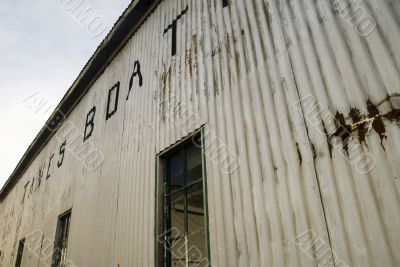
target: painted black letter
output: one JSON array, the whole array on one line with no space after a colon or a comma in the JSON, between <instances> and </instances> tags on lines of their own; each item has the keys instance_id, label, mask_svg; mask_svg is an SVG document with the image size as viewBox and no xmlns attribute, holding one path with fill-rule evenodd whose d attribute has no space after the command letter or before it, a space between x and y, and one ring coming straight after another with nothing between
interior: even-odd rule
<instances>
[{"instance_id":1,"label":"painted black letter","mask_svg":"<svg viewBox=\"0 0 400 267\"><path fill-rule=\"evenodd\" d=\"M59 152L59 156L60 154L61 158L57 163L58 168L60 168L62 166L64 158L65 152L66 140L65 140L60 147Z\"/></svg>"},{"instance_id":2,"label":"painted black letter","mask_svg":"<svg viewBox=\"0 0 400 267\"><path fill-rule=\"evenodd\" d=\"M130 99L129 98L129 95L131 91L133 85L133 81L134 77L139 76L139 86L141 87L143 84L143 77L141 71L140 63L137 59L134 64L134 70L131 76L129 84L129 89L128 94L126 100Z\"/></svg>"},{"instance_id":3,"label":"painted black letter","mask_svg":"<svg viewBox=\"0 0 400 267\"><path fill-rule=\"evenodd\" d=\"M25 185L24 188L24 192L23 196L22 203L24 203L26 192L26 190L30 182L29 180Z\"/></svg>"},{"instance_id":4,"label":"painted black letter","mask_svg":"<svg viewBox=\"0 0 400 267\"><path fill-rule=\"evenodd\" d=\"M57 130L60 125L64 120L65 118L65 114L61 111L57 109L54 113L55 114L52 119L46 126L50 131L54 131Z\"/></svg>"},{"instance_id":5,"label":"painted black letter","mask_svg":"<svg viewBox=\"0 0 400 267\"><path fill-rule=\"evenodd\" d=\"M119 92L120 87L120 83L119 81L109 90L108 94L107 107L106 116L106 120L107 120L113 116L116 112L118 108ZM112 111L110 111L110 103L112 94L114 90L116 90L114 104Z\"/></svg>"},{"instance_id":6,"label":"painted black letter","mask_svg":"<svg viewBox=\"0 0 400 267\"><path fill-rule=\"evenodd\" d=\"M84 137L83 141L85 142L91 135L94 129L94 119L96 111L96 107L94 106L89 112L87 115L85 127ZM88 127L90 126L90 131L88 131Z\"/></svg>"},{"instance_id":7,"label":"painted black letter","mask_svg":"<svg viewBox=\"0 0 400 267\"><path fill-rule=\"evenodd\" d=\"M177 23L180 18L188 11L188 5L177 17L177 18L173 20L171 24L164 30L164 36L171 28L172 32L172 44L171 55L174 56L176 55L177 49L176 47L177 43Z\"/></svg>"},{"instance_id":8,"label":"painted black letter","mask_svg":"<svg viewBox=\"0 0 400 267\"><path fill-rule=\"evenodd\" d=\"M38 173L38 181L39 179L38 183L38 187L40 187L43 176L43 169L42 168L44 167L40 167Z\"/></svg>"},{"instance_id":9,"label":"painted black letter","mask_svg":"<svg viewBox=\"0 0 400 267\"><path fill-rule=\"evenodd\" d=\"M49 161L47 173L46 180L50 178L50 173L49 170L50 172L51 162L54 156L54 154L52 154L49 159Z\"/></svg>"}]
</instances>

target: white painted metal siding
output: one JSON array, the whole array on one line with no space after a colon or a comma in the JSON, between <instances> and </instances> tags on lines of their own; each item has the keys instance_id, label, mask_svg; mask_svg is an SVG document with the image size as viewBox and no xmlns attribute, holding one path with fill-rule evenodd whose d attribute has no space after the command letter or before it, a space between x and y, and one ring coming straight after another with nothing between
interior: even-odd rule
<instances>
[{"instance_id":1,"label":"white painted metal siding","mask_svg":"<svg viewBox=\"0 0 400 267\"><path fill-rule=\"evenodd\" d=\"M57 156L61 141L55 137L47 144L0 206L0 266L13 266L19 240L37 230L42 231L44 238L54 239L58 215L72 207L72 217L68 258L78 266L154 266L155 230L156 155L204 125L205 130L211 250L211 258L213 266L315 266L319 264L329 266L400 266L400 133L398 117L400 86L400 29L399 2L395 0L363 0L351 7L355 10L360 7L376 20L376 28L367 36L360 35L346 17L334 10L327 0L230 0L228 6L223 9L222 0L164 0L159 5L117 55L66 120L83 132L87 113L96 105L95 128L89 140L106 156L103 164L94 171L89 170L68 150L61 168L52 167L51 177L29 193L22 205L24 185L38 175L40 168L46 173L49 157L53 152ZM118 110L109 120L105 120L108 91L119 80L121 84ZM177 22L177 56L171 57L172 32L162 33L187 6L188 10ZM139 87L136 79L127 101L128 85L136 60L140 61L144 86ZM24 254L23 266L46 266L51 259L38 259L32 251ZM228 170L220 163L229 152L239 156L239 167ZM295 237L305 237L310 232L319 243L305 250ZM364 169L361 159L372 159L370 168ZM343 142L343 129L351 129L351 136ZM318 244L324 244L328 251L318 250ZM342 128L337 123L343 114Z\"/></svg>"}]
</instances>

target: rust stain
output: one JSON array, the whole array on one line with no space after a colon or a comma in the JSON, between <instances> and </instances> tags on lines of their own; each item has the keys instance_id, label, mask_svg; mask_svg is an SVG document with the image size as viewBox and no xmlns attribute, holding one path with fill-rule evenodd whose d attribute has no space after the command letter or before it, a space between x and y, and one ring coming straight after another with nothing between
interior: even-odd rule
<instances>
[{"instance_id":1,"label":"rust stain","mask_svg":"<svg viewBox=\"0 0 400 267\"><path fill-rule=\"evenodd\" d=\"M315 144L311 143L311 147L314 161L317 157L316 150L314 145Z\"/></svg>"},{"instance_id":2,"label":"rust stain","mask_svg":"<svg viewBox=\"0 0 400 267\"><path fill-rule=\"evenodd\" d=\"M296 141L296 145L299 161L300 165L302 165L302 157L299 147L298 143Z\"/></svg>"},{"instance_id":3,"label":"rust stain","mask_svg":"<svg viewBox=\"0 0 400 267\"><path fill-rule=\"evenodd\" d=\"M236 74L239 75L240 75L241 71L240 69L241 67L239 63L240 61L240 56L238 51L236 49L235 51L235 60L236 60L235 62L237 66L236 68L238 73Z\"/></svg>"},{"instance_id":4,"label":"rust stain","mask_svg":"<svg viewBox=\"0 0 400 267\"><path fill-rule=\"evenodd\" d=\"M194 48L194 54L197 55L197 45L198 41L197 34L194 34L192 37L192 41Z\"/></svg>"},{"instance_id":5,"label":"rust stain","mask_svg":"<svg viewBox=\"0 0 400 267\"><path fill-rule=\"evenodd\" d=\"M344 115L338 111L336 112L335 119L336 131L332 136L340 137L342 141L344 150L348 155L348 139L351 135L352 130L350 126L346 124Z\"/></svg>"},{"instance_id":6,"label":"rust stain","mask_svg":"<svg viewBox=\"0 0 400 267\"><path fill-rule=\"evenodd\" d=\"M190 49L186 51L186 60L189 67L189 72L191 79L193 75L193 63L192 58L191 51Z\"/></svg>"},{"instance_id":7,"label":"rust stain","mask_svg":"<svg viewBox=\"0 0 400 267\"><path fill-rule=\"evenodd\" d=\"M215 96L219 95L219 91L217 78L215 74L214 77L214 96Z\"/></svg>"},{"instance_id":8,"label":"rust stain","mask_svg":"<svg viewBox=\"0 0 400 267\"><path fill-rule=\"evenodd\" d=\"M167 92L168 84L170 87L171 81L171 74L172 70L170 65L167 70L161 75L160 79L161 83L160 102L161 118L164 122L165 120L165 103L167 100ZM164 64L164 68L165 70L165 66Z\"/></svg>"},{"instance_id":9,"label":"rust stain","mask_svg":"<svg viewBox=\"0 0 400 267\"><path fill-rule=\"evenodd\" d=\"M343 147L348 155L348 140L354 130L357 130L357 134L359 143L367 145L366 141L366 137L371 129L372 129L378 134L381 141L381 145L384 150L385 148L383 144L384 139L387 139L385 126L384 119L386 119L391 122L397 122L399 125L400 119L400 109L393 109L385 114L381 114L377 106L368 99L367 103L367 114L361 114L360 110L356 108L351 108L350 112L348 117L352 119L352 123L347 124L344 115L338 111L337 112L335 118L336 131L329 138L324 125L324 131L328 138L328 140L335 136L341 138L343 143ZM387 100L391 98L389 97Z\"/></svg>"},{"instance_id":10,"label":"rust stain","mask_svg":"<svg viewBox=\"0 0 400 267\"><path fill-rule=\"evenodd\" d=\"M383 144L383 140L387 138L385 134L386 130L378 109L369 99L367 102L367 110L369 114L368 115L369 118L373 118L372 124L372 128L377 132L381 140L381 145L384 149Z\"/></svg>"},{"instance_id":11,"label":"rust stain","mask_svg":"<svg viewBox=\"0 0 400 267\"><path fill-rule=\"evenodd\" d=\"M359 142L362 144L363 142L366 146L367 145L365 140L368 129L366 126L367 125L367 121L363 121L363 117L361 114L360 110L356 108L352 108L350 109L350 113L349 115L352 119L353 124L356 125L357 133Z\"/></svg>"},{"instance_id":12,"label":"rust stain","mask_svg":"<svg viewBox=\"0 0 400 267\"><path fill-rule=\"evenodd\" d=\"M393 109L393 110L384 115L384 117L388 119L391 122L396 122L394 121L399 122L400 120L399 120L400 118L400 109Z\"/></svg>"},{"instance_id":13,"label":"rust stain","mask_svg":"<svg viewBox=\"0 0 400 267\"><path fill-rule=\"evenodd\" d=\"M212 49L212 57L216 56L216 55L221 53L221 47L219 46Z\"/></svg>"},{"instance_id":14,"label":"rust stain","mask_svg":"<svg viewBox=\"0 0 400 267\"><path fill-rule=\"evenodd\" d=\"M230 49L230 39L229 34L226 34L225 40L226 38L226 45L225 43L226 48L226 52L229 58L230 52L231 54Z\"/></svg>"},{"instance_id":15,"label":"rust stain","mask_svg":"<svg viewBox=\"0 0 400 267\"><path fill-rule=\"evenodd\" d=\"M330 141L329 135L325 125L324 122L322 122L323 130L326 137L329 151L330 158L332 158L332 151L333 147L331 142Z\"/></svg>"}]
</instances>

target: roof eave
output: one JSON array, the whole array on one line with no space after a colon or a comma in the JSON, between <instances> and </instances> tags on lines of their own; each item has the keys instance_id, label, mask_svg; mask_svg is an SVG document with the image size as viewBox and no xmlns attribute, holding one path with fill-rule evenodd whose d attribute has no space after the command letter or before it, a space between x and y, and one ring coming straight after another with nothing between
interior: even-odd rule
<instances>
[{"instance_id":1,"label":"roof eave","mask_svg":"<svg viewBox=\"0 0 400 267\"><path fill-rule=\"evenodd\" d=\"M154 9L162 0L134 0L123 13L105 39L104 39L78 76L46 123L29 147L3 187L0 192L0 202L4 199L18 181L35 158L57 130L57 128L51 125L59 125L66 119L73 109L79 102L89 89L92 84L106 68L109 63Z\"/></svg>"}]
</instances>

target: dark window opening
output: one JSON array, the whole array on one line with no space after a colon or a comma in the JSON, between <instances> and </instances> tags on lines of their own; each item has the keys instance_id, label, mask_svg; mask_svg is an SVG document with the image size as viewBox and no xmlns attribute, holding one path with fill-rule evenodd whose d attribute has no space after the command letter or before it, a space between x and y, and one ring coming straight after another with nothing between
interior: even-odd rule
<instances>
[{"instance_id":1,"label":"dark window opening","mask_svg":"<svg viewBox=\"0 0 400 267\"><path fill-rule=\"evenodd\" d=\"M163 185L163 210L162 214L163 228L163 232L161 240L163 243L162 263L164 267L181 266L209 266L208 239L208 232L204 192L202 149L196 145L201 143L201 134L194 137L195 143L191 139L173 151L162 157L164 166Z\"/></svg>"},{"instance_id":2,"label":"dark window opening","mask_svg":"<svg viewBox=\"0 0 400 267\"><path fill-rule=\"evenodd\" d=\"M17 255L15 267L20 267L22 262L22 260L24 249L25 239L21 239L19 243Z\"/></svg>"},{"instance_id":3,"label":"dark window opening","mask_svg":"<svg viewBox=\"0 0 400 267\"><path fill-rule=\"evenodd\" d=\"M53 254L52 267L62 267L66 266L67 260L68 237L69 233L71 217L71 211L70 211L59 217L58 221L55 241L55 245Z\"/></svg>"}]
</instances>

